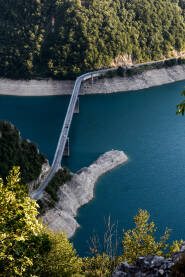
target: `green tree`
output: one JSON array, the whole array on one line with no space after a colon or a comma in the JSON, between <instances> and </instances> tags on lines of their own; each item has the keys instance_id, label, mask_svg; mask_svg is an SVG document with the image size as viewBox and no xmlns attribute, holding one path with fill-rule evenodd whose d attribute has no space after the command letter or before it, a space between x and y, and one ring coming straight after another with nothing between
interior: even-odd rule
<instances>
[{"instance_id":1,"label":"green tree","mask_svg":"<svg viewBox=\"0 0 185 277\"><path fill-rule=\"evenodd\" d=\"M70 243L66 236L67 235L63 232L55 233L55 234L50 231L46 230L46 232L48 235L51 242L51 250L48 254L44 255L43 256L42 261L40 261L40 263L39 268L40 268L38 273L40 277L70 277L75 275L76 274L80 274L82 265L82 259L77 256L72 243Z\"/></svg>"},{"instance_id":2,"label":"green tree","mask_svg":"<svg viewBox=\"0 0 185 277\"><path fill-rule=\"evenodd\" d=\"M3 179L0 179L0 276L4 277L21 276L28 277L35 275L39 261L42 255L50 250L50 243L48 235L43 232L43 226L38 221L36 217L38 214L36 201L30 199L26 192L26 188L20 185L20 176L19 167L13 167L13 168L3 185Z\"/></svg>"},{"instance_id":3,"label":"green tree","mask_svg":"<svg viewBox=\"0 0 185 277\"><path fill-rule=\"evenodd\" d=\"M34 66L35 62L35 58L39 56L40 52L41 45L43 41L45 29L44 31L43 27L41 13L42 9L42 5L40 0L33 0L27 1L19 0L15 1L11 0L10 1L2 0L0 3L0 22L1 26L0 33L0 71L1 75L8 77L17 78L30 78L34 73L35 68Z\"/></svg>"},{"instance_id":4,"label":"green tree","mask_svg":"<svg viewBox=\"0 0 185 277\"><path fill-rule=\"evenodd\" d=\"M169 232L170 231L166 230L164 235L160 240L159 242L156 242L154 236L155 231L156 233L156 228L154 223L152 220L150 223L148 222L150 217L149 213L145 210L140 209L139 212L134 218L135 225L136 225L134 229L126 231L124 231L124 238L122 242L123 251L123 255L122 258L126 260L127 260L128 263L132 263L137 259L139 255L145 256L150 254L163 255L164 251L168 246L168 244L166 244L166 240L167 240L169 236Z\"/></svg>"},{"instance_id":5,"label":"green tree","mask_svg":"<svg viewBox=\"0 0 185 277\"><path fill-rule=\"evenodd\" d=\"M124 231L124 238L122 242L123 251L123 255L119 256L119 261L125 260L129 263L134 263L140 255L143 256L153 254L161 256L171 257L172 253L175 252L180 251L180 247L184 240L177 241L173 241L172 245L170 245L166 242L169 237L169 232L168 228L158 242L155 239L154 235L156 231L155 225L153 221L148 222L150 217L149 213L145 210L140 209L137 215L134 217L135 227L131 230Z\"/></svg>"},{"instance_id":6,"label":"green tree","mask_svg":"<svg viewBox=\"0 0 185 277\"><path fill-rule=\"evenodd\" d=\"M117 58L126 54L132 55L134 61L140 62L160 59L173 56L177 49L178 52L185 50L185 23L184 0L177 1L169 0L91 0L87 1L73 0L32 0L28 1L18 0L1 0L0 5L0 21L1 25L0 34L0 75L13 78L32 78L37 76L59 78L74 78L81 73L92 70L111 66L113 61ZM55 18L55 27L53 32L51 26L51 19L53 15Z\"/></svg>"},{"instance_id":7,"label":"green tree","mask_svg":"<svg viewBox=\"0 0 185 277\"><path fill-rule=\"evenodd\" d=\"M179 114L180 114L184 115L185 109L185 100L183 100L183 101L175 107L178 109L176 113ZM185 96L185 90L180 94L183 96Z\"/></svg>"},{"instance_id":8,"label":"green tree","mask_svg":"<svg viewBox=\"0 0 185 277\"><path fill-rule=\"evenodd\" d=\"M41 153L38 152L37 144L33 143L21 138L20 133L15 126L8 122L0 120L0 131L1 135L0 140L0 175L4 180L8 174L10 169L15 165L19 165L21 169L21 179L23 183L27 184L27 183L37 179L41 172L42 166L46 161L45 156Z\"/></svg>"}]
</instances>

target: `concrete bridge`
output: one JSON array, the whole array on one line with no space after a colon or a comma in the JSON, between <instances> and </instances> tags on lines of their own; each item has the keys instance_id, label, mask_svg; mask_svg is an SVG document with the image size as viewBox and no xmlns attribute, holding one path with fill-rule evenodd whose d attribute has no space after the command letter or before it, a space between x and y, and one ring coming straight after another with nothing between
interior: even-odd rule
<instances>
[{"instance_id":1,"label":"concrete bridge","mask_svg":"<svg viewBox=\"0 0 185 277\"><path fill-rule=\"evenodd\" d=\"M75 107L78 100L78 96L79 94L82 81L84 81L88 79L92 79L92 84L93 82L93 78L106 74L109 71L114 71L118 69L116 68L110 68L108 69L90 72L82 75L77 78L73 89L65 119L63 125L58 142L52 165L49 172L47 176L39 188L33 192L32 191L31 198L34 199L40 199L44 190L55 174L61 166L62 157L63 157L65 150L66 143L68 143L68 136L72 120L73 115L75 111ZM152 65L158 63L164 62L166 60L158 60L160 61L148 62L140 64L136 64L133 66L125 66L122 68L129 69L140 67L144 65Z\"/></svg>"},{"instance_id":2,"label":"concrete bridge","mask_svg":"<svg viewBox=\"0 0 185 277\"><path fill-rule=\"evenodd\" d=\"M104 70L96 71L87 73L82 75L76 79L76 80L70 100L65 118L62 129L60 135L52 164L49 172L45 179L39 188L31 193L30 197L33 199L37 200L41 198L44 190L55 174L61 166L62 157L63 157L65 150L66 143L68 143L68 136L73 116L75 112L75 107L78 100L78 96L79 94L82 81L84 81L91 78L93 83L93 78L97 77L104 74L113 69L106 69Z\"/></svg>"}]
</instances>

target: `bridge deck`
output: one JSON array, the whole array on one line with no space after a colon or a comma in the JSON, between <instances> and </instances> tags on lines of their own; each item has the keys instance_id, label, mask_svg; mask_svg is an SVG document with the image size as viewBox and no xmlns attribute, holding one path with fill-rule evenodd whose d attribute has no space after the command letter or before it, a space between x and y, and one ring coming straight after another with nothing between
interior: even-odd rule
<instances>
[{"instance_id":1,"label":"bridge deck","mask_svg":"<svg viewBox=\"0 0 185 277\"><path fill-rule=\"evenodd\" d=\"M60 135L52 164L48 174L39 188L31 193L30 197L33 199L37 200L41 198L43 194L43 192L47 185L51 180L54 176L55 174L61 166L61 163L65 148L66 143L68 136L72 120L75 109L76 104L80 90L81 82L94 77L97 77L112 69L104 69L106 70L101 70L87 73L82 75L76 79L76 80L70 100L65 118L62 129Z\"/></svg>"}]
</instances>

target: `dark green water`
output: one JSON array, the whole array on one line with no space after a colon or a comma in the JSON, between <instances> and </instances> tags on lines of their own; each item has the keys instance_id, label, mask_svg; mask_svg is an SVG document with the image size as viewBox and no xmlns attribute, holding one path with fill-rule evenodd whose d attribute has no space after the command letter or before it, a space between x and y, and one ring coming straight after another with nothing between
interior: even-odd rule
<instances>
[{"instance_id":1,"label":"dark green water","mask_svg":"<svg viewBox=\"0 0 185 277\"><path fill-rule=\"evenodd\" d=\"M104 232L104 219L110 215L112 222L118 221L118 229L121 237L123 229L133 228L133 217L137 212L139 208L148 209L158 228L158 236L163 234L166 226L172 229L171 239L185 238L185 117L175 115L175 105L181 101L180 93L184 88L185 82L179 82L171 84L135 92L105 95L80 96L80 114L74 116L73 122L70 133L70 158L64 159L64 163L74 172L79 169L92 163L98 156L107 151L113 149L124 150L129 157L129 162L105 175L100 179L95 188L95 199L79 210L79 215L77 219L81 226L72 240L80 255L85 255L89 252L87 242L94 229L101 237ZM41 151L47 154L50 161L52 160L69 99L67 96L29 98L0 96L0 118L8 120L17 126L23 137L37 142Z\"/></svg>"}]
</instances>

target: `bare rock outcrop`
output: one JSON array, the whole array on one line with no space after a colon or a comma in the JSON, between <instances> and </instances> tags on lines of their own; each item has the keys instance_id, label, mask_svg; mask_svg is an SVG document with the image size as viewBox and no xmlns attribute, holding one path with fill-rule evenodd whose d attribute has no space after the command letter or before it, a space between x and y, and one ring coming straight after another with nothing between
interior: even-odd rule
<instances>
[{"instance_id":1,"label":"bare rock outcrop","mask_svg":"<svg viewBox=\"0 0 185 277\"><path fill-rule=\"evenodd\" d=\"M112 150L100 156L93 164L86 168L82 169L75 174L73 174L71 181L65 184L60 188L59 192L59 200L54 208L49 210L44 214L43 219L50 229L56 231L60 229L66 232L68 238L73 236L75 232L79 225L75 219L78 210L81 206L86 204L93 199L94 195L94 188L95 184L100 176L120 165L126 162L128 158L124 152L116 150Z\"/></svg>"},{"instance_id":2,"label":"bare rock outcrop","mask_svg":"<svg viewBox=\"0 0 185 277\"><path fill-rule=\"evenodd\" d=\"M183 243L181 247L180 252L173 253L171 258L165 258L161 256L153 255L149 255L144 257L142 256L141 255L133 265L129 265L125 260L122 264L118 265L112 275L112 277L160 277L162 276L167 277L171 277L173 276L172 272L172 268L175 263L179 261L182 255L185 254L185 243ZM180 276L185 276L183 275L177 275Z\"/></svg>"},{"instance_id":3,"label":"bare rock outcrop","mask_svg":"<svg viewBox=\"0 0 185 277\"><path fill-rule=\"evenodd\" d=\"M43 164L42 165L41 172L38 178L37 179L32 181L27 184L29 189L29 194L32 194L30 193L39 187L39 186L43 181L47 175L49 171L50 167L49 165L49 161L47 159L46 162Z\"/></svg>"}]
</instances>

